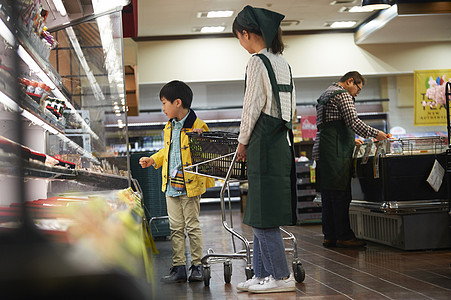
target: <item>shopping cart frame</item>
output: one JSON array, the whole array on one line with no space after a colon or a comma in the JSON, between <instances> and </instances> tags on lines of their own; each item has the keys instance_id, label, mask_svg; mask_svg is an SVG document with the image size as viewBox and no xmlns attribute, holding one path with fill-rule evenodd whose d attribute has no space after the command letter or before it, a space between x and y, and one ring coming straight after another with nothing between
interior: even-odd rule
<instances>
[{"instance_id":1,"label":"shopping cart frame","mask_svg":"<svg viewBox=\"0 0 451 300\"><path fill-rule=\"evenodd\" d=\"M210 264L223 262L224 268L224 279L225 283L230 283L232 274L232 259L242 259L246 261L245 274L247 280L252 278L254 274L252 263L252 251L251 246L254 242L247 239L240 233L233 229L232 206L231 202L230 183L238 182L243 183L247 182L247 179L244 180L231 178L233 167L237 159L237 149L235 152L229 153L218 157L193 164L184 168L185 172L217 179L225 181L220 190L220 201L222 224L225 229L231 234L234 253L226 254L215 253L213 249L209 248L206 255L201 259L203 267L203 280L205 286L209 286L210 282L211 274ZM296 237L290 232L279 226L282 233L287 236L283 237L284 242L287 240L292 241L292 248L285 248L285 252L292 253L293 257L292 267L294 276L297 282L303 282L305 278L305 271L299 258L298 257ZM229 156L233 156L225 177L221 177L199 172L199 166L219 160ZM230 225L227 221L226 212L226 206L224 198L226 189L228 192L228 202ZM245 249L238 251L236 250L235 237L242 241Z\"/></svg>"}]
</instances>

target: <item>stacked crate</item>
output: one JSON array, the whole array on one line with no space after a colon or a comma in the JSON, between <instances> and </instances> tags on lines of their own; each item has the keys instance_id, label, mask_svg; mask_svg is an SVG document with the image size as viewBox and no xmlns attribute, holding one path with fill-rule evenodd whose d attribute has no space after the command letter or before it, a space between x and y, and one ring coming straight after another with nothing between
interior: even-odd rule
<instances>
[{"instance_id":1,"label":"stacked crate","mask_svg":"<svg viewBox=\"0 0 451 300\"><path fill-rule=\"evenodd\" d=\"M321 206L313 201L315 200L317 193L315 187L315 183L311 179L311 166L313 165L313 161L303 161L301 162L296 162L297 188L297 206L296 210L297 216L297 223L299 224L314 223L321 222Z\"/></svg>"},{"instance_id":2,"label":"stacked crate","mask_svg":"<svg viewBox=\"0 0 451 300\"><path fill-rule=\"evenodd\" d=\"M139 159L144 156L150 156L155 152L140 152L138 153L132 153L130 157L131 173L132 177L138 181L141 187L143 194L143 203L146 214L147 220L151 220L152 217L167 217L167 209L165 195L161 190L162 179L161 172L161 168L157 169L153 167L143 168L139 165ZM159 218L161 219L156 219L151 222L150 226L153 237L165 237L170 236L169 222L167 218Z\"/></svg>"}]
</instances>

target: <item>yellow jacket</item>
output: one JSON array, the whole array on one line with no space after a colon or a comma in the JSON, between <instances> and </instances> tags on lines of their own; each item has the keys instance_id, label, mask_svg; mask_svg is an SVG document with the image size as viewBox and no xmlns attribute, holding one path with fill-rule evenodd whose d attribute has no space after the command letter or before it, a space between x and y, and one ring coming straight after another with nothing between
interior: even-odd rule
<instances>
[{"instance_id":1,"label":"yellow jacket","mask_svg":"<svg viewBox=\"0 0 451 300\"><path fill-rule=\"evenodd\" d=\"M181 159L183 168L192 165L191 154L189 147L189 139L186 133L188 132L192 132L194 128L201 128L205 131L209 131L208 127L205 122L198 118L194 112L191 109L188 116L185 121L180 135L181 141L180 140L181 150ZM157 169L162 166L162 191L165 192L169 177L168 170L168 159L169 155L172 130L171 120L165 125L164 132L164 148L160 149L159 151L151 156L155 162L155 168ZM186 191L188 197L193 197L205 193L206 189L215 185L213 180L215 179L204 176L188 173L183 171Z\"/></svg>"}]
</instances>

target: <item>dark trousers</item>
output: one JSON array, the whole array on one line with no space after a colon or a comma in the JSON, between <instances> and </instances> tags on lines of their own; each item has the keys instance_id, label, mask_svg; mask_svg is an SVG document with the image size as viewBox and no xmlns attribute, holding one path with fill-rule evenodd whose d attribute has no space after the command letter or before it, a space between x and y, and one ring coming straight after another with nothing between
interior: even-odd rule
<instances>
[{"instance_id":1,"label":"dark trousers","mask_svg":"<svg viewBox=\"0 0 451 300\"><path fill-rule=\"evenodd\" d=\"M349 209L352 197L350 188L344 191L334 190L327 190L321 189L322 211L322 229L325 239L330 240L347 240L354 239L355 235L350 226L349 215Z\"/></svg>"}]
</instances>

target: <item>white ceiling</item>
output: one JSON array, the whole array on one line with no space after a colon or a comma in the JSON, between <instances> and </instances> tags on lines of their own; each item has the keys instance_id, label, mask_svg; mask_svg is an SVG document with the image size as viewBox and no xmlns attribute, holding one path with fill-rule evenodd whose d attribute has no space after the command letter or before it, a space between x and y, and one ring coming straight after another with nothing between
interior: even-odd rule
<instances>
[{"instance_id":1,"label":"white ceiling","mask_svg":"<svg viewBox=\"0 0 451 300\"><path fill-rule=\"evenodd\" d=\"M234 0L138 0L138 40L167 39L203 35L193 30L202 26L225 25L225 34L230 34L233 21L238 12L246 5L267 8L284 14L287 21L299 21L298 25L282 26L284 33L303 33L334 30L324 25L333 21L353 20L358 23L349 31L355 31L361 25L377 16L379 12L352 13L345 11L351 7L360 4L362 0L340 0L336 1L328 0L250 0L246 1ZM399 7L413 8L414 13L397 13L380 28L373 30L360 43L428 42L435 41L451 41L451 1L423 0L397 0ZM211 10L232 10L236 13L230 18L215 19L197 18L197 13ZM424 14L425 6L429 11ZM441 5L437 9L437 1Z\"/></svg>"},{"instance_id":2,"label":"white ceiling","mask_svg":"<svg viewBox=\"0 0 451 300\"><path fill-rule=\"evenodd\" d=\"M200 34L192 30L203 26L217 26L222 25L226 26L225 33L231 33L231 27L234 19L238 13L244 6L248 5L266 8L276 11L285 15L285 20L290 20L299 21L298 25L287 26L282 29L285 31L302 30L321 30L330 29L323 24L334 21L355 20L358 25L370 16L373 13L358 13L340 12L341 9L356 5L360 5L360 0L349 0L335 1L343 4L330 5L332 0L254 0L247 1L234 0L140 0L138 3L138 37L149 37ZM197 18L197 13L211 10L234 10L233 17L215 19Z\"/></svg>"},{"instance_id":3,"label":"white ceiling","mask_svg":"<svg viewBox=\"0 0 451 300\"><path fill-rule=\"evenodd\" d=\"M324 25L336 21L345 21L350 20L358 22L353 28L338 31L356 32L356 44L375 43L426 42L451 41L451 0L389 0L393 3L397 3L391 14L385 13L389 10L378 12L351 13L346 10L352 7L360 5L361 0L249 0L245 1L239 0L138 0L138 35L135 40L148 40L190 38L205 35L194 30L204 26L215 26L222 25L227 27L222 35L231 35L231 27L234 19L239 11L246 5L266 8L285 14L285 21L299 21L297 25L281 26L285 34L303 34L307 33L330 32L335 30ZM63 18L54 9L53 1L45 0L42 5L49 4L52 12L47 21L50 32L66 22L73 21L93 14L91 0L62 0L69 15ZM234 10L233 16L228 18L210 19L197 17L197 13L211 10ZM364 25L374 18L378 21L378 27ZM106 2L110 0L101 0Z\"/></svg>"}]
</instances>

